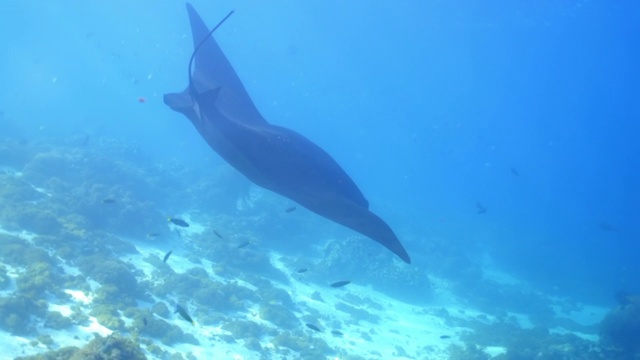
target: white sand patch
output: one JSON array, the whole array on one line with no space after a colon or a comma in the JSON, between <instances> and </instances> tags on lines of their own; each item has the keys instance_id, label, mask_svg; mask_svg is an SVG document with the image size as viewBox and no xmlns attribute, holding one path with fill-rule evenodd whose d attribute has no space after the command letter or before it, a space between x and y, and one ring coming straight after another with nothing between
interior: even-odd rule
<instances>
[{"instance_id":1,"label":"white sand patch","mask_svg":"<svg viewBox=\"0 0 640 360\"><path fill-rule=\"evenodd\" d=\"M0 331L0 349L2 349L0 355L0 359L14 359L15 357L27 355L45 350L46 349L42 349L38 351L34 351L34 348L29 344L30 340L20 336L14 336L9 333L4 331Z\"/></svg>"},{"instance_id":2,"label":"white sand patch","mask_svg":"<svg viewBox=\"0 0 640 360\"><path fill-rule=\"evenodd\" d=\"M5 166L0 166L0 174L3 174L15 177L20 177L24 174L22 172L18 170L11 167Z\"/></svg>"},{"instance_id":3,"label":"white sand patch","mask_svg":"<svg viewBox=\"0 0 640 360\"><path fill-rule=\"evenodd\" d=\"M98 323L97 319L95 317L89 316L89 320L90 324L86 326L80 326L79 328L83 330L83 332L91 334L92 333L96 333L103 337L109 336L113 331L109 329Z\"/></svg>"},{"instance_id":4,"label":"white sand patch","mask_svg":"<svg viewBox=\"0 0 640 360\"><path fill-rule=\"evenodd\" d=\"M10 283L5 290L0 291L0 296L8 296L17 290L17 287L16 280L20 272L20 270L14 267L7 264L3 263L0 262L0 266L1 265L6 269L6 273L9 278L10 282Z\"/></svg>"},{"instance_id":5,"label":"white sand patch","mask_svg":"<svg viewBox=\"0 0 640 360\"><path fill-rule=\"evenodd\" d=\"M172 350L176 350L183 353L191 352L197 359L230 359L245 360L260 359L260 355L256 352L251 351L245 348L239 343L233 344L229 344L216 338L212 338L210 339L199 339L201 345L197 346L188 344L178 344L170 346Z\"/></svg>"},{"instance_id":6,"label":"white sand patch","mask_svg":"<svg viewBox=\"0 0 640 360\"><path fill-rule=\"evenodd\" d=\"M595 325L601 322L610 310L607 308L589 305L578 304L570 308L564 308L560 305L556 305L552 306L557 317L570 319L583 326Z\"/></svg>"},{"instance_id":7,"label":"white sand patch","mask_svg":"<svg viewBox=\"0 0 640 360\"><path fill-rule=\"evenodd\" d=\"M67 265L64 261L64 260L59 257L55 257L59 260L59 264L65 273L69 275L75 276L82 275L82 272L76 267Z\"/></svg>"},{"instance_id":8,"label":"white sand patch","mask_svg":"<svg viewBox=\"0 0 640 360\"><path fill-rule=\"evenodd\" d=\"M62 316L67 317L73 314L73 312L71 309L70 305L66 304L61 305L57 304L54 304L50 303L48 307L49 312L50 311L55 311L59 312Z\"/></svg>"},{"instance_id":9,"label":"white sand patch","mask_svg":"<svg viewBox=\"0 0 640 360\"><path fill-rule=\"evenodd\" d=\"M49 192L45 189L40 187L36 187L36 186L30 183L28 183L34 190L42 194L43 194L48 197L52 197L53 195L53 194Z\"/></svg>"},{"instance_id":10,"label":"white sand patch","mask_svg":"<svg viewBox=\"0 0 640 360\"><path fill-rule=\"evenodd\" d=\"M1 225L0 228L0 233L17 237L25 240L29 242L30 243L32 243L32 241L37 235L37 234L23 230L19 231L11 231L4 229Z\"/></svg>"},{"instance_id":11,"label":"white sand patch","mask_svg":"<svg viewBox=\"0 0 640 360\"><path fill-rule=\"evenodd\" d=\"M506 348L502 347L493 346L489 346L485 348L484 347L484 352L488 354L492 357L495 357L499 355L506 354L507 350Z\"/></svg>"},{"instance_id":12,"label":"white sand patch","mask_svg":"<svg viewBox=\"0 0 640 360\"><path fill-rule=\"evenodd\" d=\"M481 265L483 276L486 279L495 282L499 284L510 285L516 286L525 287L525 284L522 280L515 277L510 274L505 272L498 268L489 254L485 252L478 261Z\"/></svg>"},{"instance_id":13,"label":"white sand patch","mask_svg":"<svg viewBox=\"0 0 640 360\"><path fill-rule=\"evenodd\" d=\"M549 329L550 334L560 334L558 335L572 334L585 340L596 342L600 341L599 340L599 336L596 334L587 334L576 331L568 330L564 328L560 327L559 327Z\"/></svg>"},{"instance_id":14,"label":"white sand patch","mask_svg":"<svg viewBox=\"0 0 640 360\"><path fill-rule=\"evenodd\" d=\"M93 296L92 295L88 295L81 291L77 290L66 289L64 292L70 295L74 301L82 303L86 305L90 304L93 300Z\"/></svg>"}]
</instances>

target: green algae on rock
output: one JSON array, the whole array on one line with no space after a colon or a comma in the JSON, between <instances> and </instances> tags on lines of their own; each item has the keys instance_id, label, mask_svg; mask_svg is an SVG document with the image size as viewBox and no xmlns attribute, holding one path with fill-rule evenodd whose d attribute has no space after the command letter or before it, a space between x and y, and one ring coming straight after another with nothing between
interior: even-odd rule
<instances>
[{"instance_id":1,"label":"green algae on rock","mask_svg":"<svg viewBox=\"0 0 640 360\"><path fill-rule=\"evenodd\" d=\"M68 347L31 356L19 357L14 360L50 360L55 359L78 360L94 360L98 359L103 360L146 360L147 358L138 344L129 339L117 334L113 334L106 337L97 337L81 348L73 347Z\"/></svg>"},{"instance_id":2,"label":"green algae on rock","mask_svg":"<svg viewBox=\"0 0 640 360\"><path fill-rule=\"evenodd\" d=\"M36 333L34 325L31 321L31 317L41 318L46 315L48 304L42 300L36 301L24 295L14 295L7 297L0 297L0 327L14 335L31 335Z\"/></svg>"}]
</instances>

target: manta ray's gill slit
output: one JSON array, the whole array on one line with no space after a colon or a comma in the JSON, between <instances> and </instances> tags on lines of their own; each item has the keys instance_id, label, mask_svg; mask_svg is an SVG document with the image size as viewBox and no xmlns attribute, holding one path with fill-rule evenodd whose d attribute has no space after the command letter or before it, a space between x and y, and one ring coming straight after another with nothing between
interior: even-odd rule
<instances>
[{"instance_id":1,"label":"manta ray's gill slit","mask_svg":"<svg viewBox=\"0 0 640 360\"><path fill-rule=\"evenodd\" d=\"M192 70L193 62L198 51L202 46L217 29L235 12L232 10L211 30L210 30L208 34L201 40L199 44L195 47L190 59L188 68L189 90L191 94L193 90L192 79Z\"/></svg>"}]
</instances>

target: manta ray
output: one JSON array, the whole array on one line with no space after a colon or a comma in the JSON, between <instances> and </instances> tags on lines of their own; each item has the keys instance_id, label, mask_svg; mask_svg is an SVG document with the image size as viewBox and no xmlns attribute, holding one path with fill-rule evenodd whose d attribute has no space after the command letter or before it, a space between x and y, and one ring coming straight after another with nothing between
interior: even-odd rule
<instances>
[{"instance_id":1,"label":"manta ray","mask_svg":"<svg viewBox=\"0 0 640 360\"><path fill-rule=\"evenodd\" d=\"M315 213L373 239L395 254L406 263L410 263L409 255L391 228L379 217L369 210L369 203L354 182L340 165L323 149L302 135L290 129L272 124L266 121L254 104L237 74L211 34L232 14L226 16L211 32L195 9L186 3L191 27L194 49L189 66L189 86L182 92L163 95L165 104L188 118L209 146L229 164L257 185L286 197Z\"/></svg>"}]
</instances>

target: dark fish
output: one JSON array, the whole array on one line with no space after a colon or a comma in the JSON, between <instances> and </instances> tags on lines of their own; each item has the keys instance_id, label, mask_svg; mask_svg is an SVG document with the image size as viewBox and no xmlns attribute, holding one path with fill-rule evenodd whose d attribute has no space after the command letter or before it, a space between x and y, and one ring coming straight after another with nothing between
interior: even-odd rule
<instances>
[{"instance_id":1,"label":"dark fish","mask_svg":"<svg viewBox=\"0 0 640 360\"><path fill-rule=\"evenodd\" d=\"M518 171L513 167L510 167L510 170L513 175L519 177L520 175Z\"/></svg>"},{"instance_id":2,"label":"dark fish","mask_svg":"<svg viewBox=\"0 0 640 360\"><path fill-rule=\"evenodd\" d=\"M334 288L339 288L347 285L351 283L351 282L347 280L342 280L344 281L338 281L331 284L330 286Z\"/></svg>"},{"instance_id":3,"label":"dark fish","mask_svg":"<svg viewBox=\"0 0 640 360\"><path fill-rule=\"evenodd\" d=\"M166 262L172 253L172 249L171 251L167 252L164 257L163 260L164 263L166 263Z\"/></svg>"},{"instance_id":4,"label":"dark fish","mask_svg":"<svg viewBox=\"0 0 640 360\"><path fill-rule=\"evenodd\" d=\"M195 325L195 323L193 320L184 308L179 305L176 305L176 309L173 314L177 313L184 319L193 325Z\"/></svg>"},{"instance_id":5,"label":"dark fish","mask_svg":"<svg viewBox=\"0 0 640 360\"><path fill-rule=\"evenodd\" d=\"M294 206L290 207L285 210L286 213L290 213L296 210L297 208Z\"/></svg>"},{"instance_id":6,"label":"dark fish","mask_svg":"<svg viewBox=\"0 0 640 360\"><path fill-rule=\"evenodd\" d=\"M312 330L317 332L321 332L321 329L317 326L313 324L309 323L306 323L305 325Z\"/></svg>"},{"instance_id":7,"label":"dark fish","mask_svg":"<svg viewBox=\"0 0 640 360\"><path fill-rule=\"evenodd\" d=\"M618 231L617 228L616 228L610 224L605 222L601 222L599 225L600 228L605 231L610 232L616 232Z\"/></svg>"},{"instance_id":8,"label":"dark fish","mask_svg":"<svg viewBox=\"0 0 640 360\"><path fill-rule=\"evenodd\" d=\"M175 218L170 218L172 217L168 218L168 221L174 224L175 225L182 227L189 227L189 224L185 221L181 219Z\"/></svg>"},{"instance_id":9,"label":"dark fish","mask_svg":"<svg viewBox=\"0 0 640 360\"><path fill-rule=\"evenodd\" d=\"M112 198L106 198L102 200L102 203L105 204L112 204L116 203L116 200Z\"/></svg>"},{"instance_id":10,"label":"dark fish","mask_svg":"<svg viewBox=\"0 0 640 360\"><path fill-rule=\"evenodd\" d=\"M443 335L439 337L441 338L439 339L449 339L452 337L448 335Z\"/></svg>"},{"instance_id":11,"label":"dark fish","mask_svg":"<svg viewBox=\"0 0 640 360\"><path fill-rule=\"evenodd\" d=\"M332 335L341 337L342 336L344 335L341 331L337 330L332 330L331 333Z\"/></svg>"},{"instance_id":12,"label":"dark fish","mask_svg":"<svg viewBox=\"0 0 640 360\"><path fill-rule=\"evenodd\" d=\"M144 326L147 326L148 322L146 318L147 317L143 317L143 322Z\"/></svg>"},{"instance_id":13,"label":"dark fish","mask_svg":"<svg viewBox=\"0 0 640 360\"><path fill-rule=\"evenodd\" d=\"M477 214L485 214L487 212L487 208L481 203L480 202L476 202Z\"/></svg>"},{"instance_id":14,"label":"dark fish","mask_svg":"<svg viewBox=\"0 0 640 360\"><path fill-rule=\"evenodd\" d=\"M224 239L222 235L220 234L215 230L213 230L214 233L218 238L223 239Z\"/></svg>"},{"instance_id":15,"label":"dark fish","mask_svg":"<svg viewBox=\"0 0 640 360\"><path fill-rule=\"evenodd\" d=\"M297 273L304 273L308 271L308 269L306 268L301 268L297 270Z\"/></svg>"},{"instance_id":16,"label":"dark fish","mask_svg":"<svg viewBox=\"0 0 640 360\"><path fill-rule=\"evenodd\" d=\"M155 238L160 236L162 234L155 232L151 232L153 233L148 233L147 236L149 238Z\"/></svg>"},{"instance_id":17,"label":"dark fish","mask_svg":"<svg viewBox=\"0 0 640 360\"><path fill-rule=\"evenodd\" d=\"M242 249L250 245L252 243L249 241L247 241L243 243L239 245L238 244L238 249Z\"/></svg>"}]
</instances>

